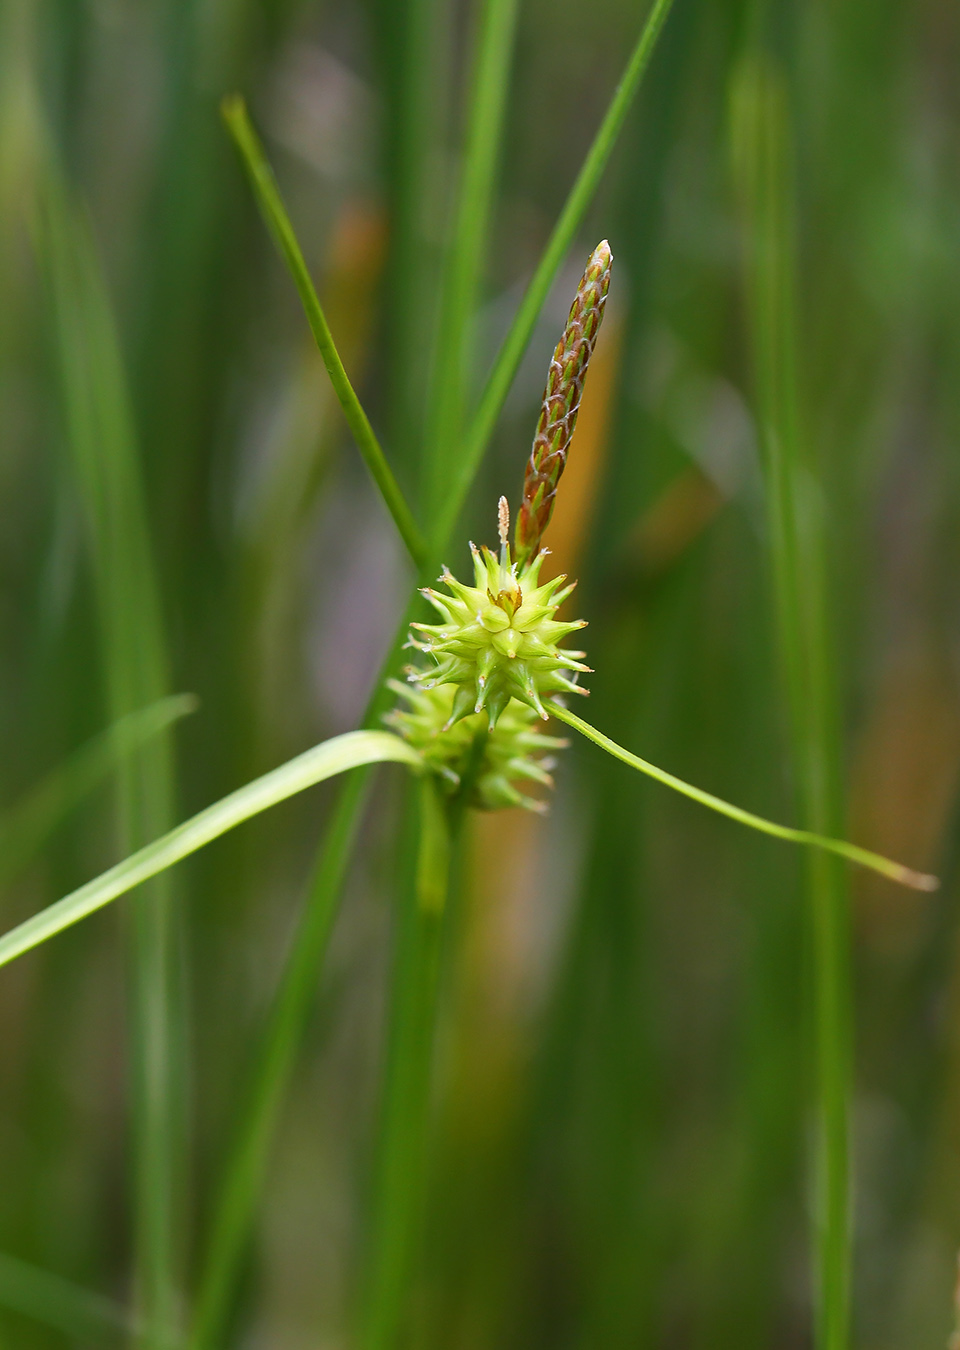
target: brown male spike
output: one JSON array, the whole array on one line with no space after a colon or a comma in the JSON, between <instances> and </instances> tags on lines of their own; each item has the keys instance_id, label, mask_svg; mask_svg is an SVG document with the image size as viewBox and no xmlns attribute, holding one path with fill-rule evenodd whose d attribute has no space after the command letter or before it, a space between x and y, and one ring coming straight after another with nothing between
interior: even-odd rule
<instances>
[{"instance_id":1,"label":"brown male spike","mask_svg":"<svg viewBox=\"0 0 960 1350\"><path fill-rule=\"evenodd\" d=\"M517 563L523 566L536 554L553 511L556 488L564 468L578 413L588 366L602 319L609 285L613 258L608 242L604 239L591 254L571 308L567 324L552 358L532 449L525 473L523 496L516 523L515 546Z\"/></svg>"}]
</instances>

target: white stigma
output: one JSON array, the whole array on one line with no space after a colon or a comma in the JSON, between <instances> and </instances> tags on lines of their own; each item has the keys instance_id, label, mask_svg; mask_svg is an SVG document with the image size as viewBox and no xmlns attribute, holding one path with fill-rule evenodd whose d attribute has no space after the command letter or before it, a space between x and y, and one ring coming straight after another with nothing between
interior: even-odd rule
<instances>
[{"instance_id":1,"label":"white stigma","mask_svg":"<svg viewBox=\"0 0 960 1350\"><path fill-rule=\"evenodd\" d=\"M510 519L509 506L506 497L500 496L498 503L498 530L500 542L499 562L500 566L500 581L499 588L500 592L517 590L513 567L511 565L511 554L509 541ZM516 604L521 603L522 597L518 593Z\"/></svg>"}]
</instances>

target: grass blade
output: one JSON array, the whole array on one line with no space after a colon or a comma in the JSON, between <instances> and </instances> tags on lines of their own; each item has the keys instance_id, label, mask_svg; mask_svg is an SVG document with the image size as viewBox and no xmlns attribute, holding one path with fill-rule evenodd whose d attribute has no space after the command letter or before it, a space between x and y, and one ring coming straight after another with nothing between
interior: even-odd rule
<instances>
[{"instance_id":1,"label":"grass blade","mask_svg":"<svg viewBox=\"0 0 960 1350\"><path fill-rule=\"evenodd\" d=\"M375 1209L360 1337L361 1350L385 1350L397 1344L405 1310L408 1280L420 1225L428 1125L431 1072L440 981L444 910L448 887L452 844L450 819L435 780L426 777L421 781L419 850L415 885L400 917L396 944L381 1118L381 1132L374 1198Z\"/></svg>"},{"instance_id":2,"label":"grass blade","mask_svg":"<svg viewBox=\"0 0 960 1350\"><path fill-rule=\"evenodd\" d=\"M425 475L431 507L439 506L447 475L462 428L474 347L474 323L501 141L518 5L517 0L484 0L478 27L478 45L457 214L444 280L434 376L434 394L427 433Z\"/></svg>"},{"instance_id":3,"label":"grass blade","mask_svg":"<svg viewBox=\"0 0 960 1350\"><path fill-rule=\"evenodd\" d=\"M421 761L417 753L393 733L364 730L349 732L318 745L223 798L0 938L0 966L4 965L144 882L159 874L249 818L326 779L364 764L395 761L419 770Z\"/></svg>"},{"instance_id":4,"label":"grass blade","mask_svg":"<svg viewBox=\"0 0 960 1350\"><path fill-rule=\"evenodd\" d=\"M436 200L443 161L451 89L447 77L455 26L452 0L408 0L400 6L393 0L375 0L372 18L387 86L383 123L389 222L389 253L385 286L385 337L390 356L384 374L388 438L395 460L413 470L419 465L424 443L424 403L439 287L436 245L425 225L424 203Z\"/></svg>"},{"instance_id":5,"label":"grass blade","mask_svg":"<svg viewBox=\"0 0 960 1350\"><path fill-rule=\"evenodd\" d=\"M570 192L487 381L458 460L458 469L443 505L433 537L441 549L451 535L539 315L553 281L589 207L633 101L639 89L660 32L670 10L672 0L656 0L599 129Z\"/></svg>"},{"instance_id":6,"label":"grass blade","mask_svg":"<svg viewBox=\"0 0 960 1350\"><path fill-rule=\"evenodd\" d=\"M745 275L775 601L801 812L808 826L819 832L838 830L841 821L839 719L827 607L823 531L819 507L818 470L802 428L797 355L797 275L790 115L784 77L772 59L759 50L743 59L732 82L732 129L735 173L741 201L745 254ZM843 873L822 857L812 858L807 879L813 936L815 1050L818 1106L816 1271L817 1307L815 1342L820 1350L847 1350L850 1334L851 1226L849 1110L853 1059L852 978L850 967L849 898Z\"/></svg>"},{"instance_id":7,"label":"grass blade","mask_svg":"<svg viewBox=\"0 0 960 1350\"><path fill-rule=\"evenodd\" d=\"M426 544L343 366L274 176L241 96L234 95L223 100L222 109L224 120L240 152L259 206L274 241L294 280L312 332L355 441L414 564L420 566L426 557Z\"/></svg>"},{"instance_id":8,"label":"grass blade","mask_svg":"<svg viewBox=\"0 0 960 1350\"><path fill-rule=\"evenodd\" d=\"M355 840L369 780L369 769L352 772L335 806L315 873L310 883L304 909L257 1051L245 1100L240 1103L235 1133L228 1147L199 1270L195 1319L189 1344L192 1350L213 1350L222 1344L236 1283L247 1249L277 1115L313 1003L348 860Z\"/></svg>"},{"instance_id":9,"label":"grass blade","mask_svg":"<svg viewBox=\"0 0 960 1350\"><path fill-rule=\"evenodd\" d=\"M51 160L41 187L36 234L37 250L47 279L66 442L85 517L100 624L104 672L111 715L118 719L169 692L168 669L158 584L155 577L136 440L125 377L109 299L90 229ZM182 1116L183 1047L175 914L165 880L144 897L133 916L131 938L131 992L136 1286L141 1320L160 1341L176 1336L179 1300L182 1207L185 1200ZM117 804L121 850L126 852L165 831L174 819L172 750L169 735L159 735L119 766Z\"/></svg>"},{"instance_id":10,"label":"grass blade","mask_svg":"<svg viewBox=\"0 0 960 1350\"><path fill-rule=\"evenodd\" d=\"M105 1337L113 1339L136 1330L134 1320L126 1310L112 1300L76 1285L72 1282L5 1253L0 1253L0 1305L23 1316L55 1330L70 1338L72 1343L79 1340L102 1345Z\"/></svg>"},{"instance_id":11,"label":"grass blade","mask_svg":"<svg viewBox=\"0 0 960 1350\"><path fill-rule=\"evenodd\" d=\"M55 768L16 805L0 816L0 885L6 884L33 859L48 838L79 804L117 765L177 721L195 711L198 701L191 695L177 695L159 700L151 706L125 716L79 749L62 764Z\"/></svg>"},{"instance_id":12,"label":"grass blade","mask_svg":"<svg viewBox=\"0 0 960 1350\"><path fill-rule=\"evenodd\" d=\"M567 709L553 703L550 708L552 714L616 758L679 793L739 823L774 837L825 851L874 871L902 885L921 891L936 890L939 884L937 877L915 871L875 853L844 841L825 837L810 830L796 829L773 822L729 803L692 785L628 751Z\"/></svg>"}]
</instances>

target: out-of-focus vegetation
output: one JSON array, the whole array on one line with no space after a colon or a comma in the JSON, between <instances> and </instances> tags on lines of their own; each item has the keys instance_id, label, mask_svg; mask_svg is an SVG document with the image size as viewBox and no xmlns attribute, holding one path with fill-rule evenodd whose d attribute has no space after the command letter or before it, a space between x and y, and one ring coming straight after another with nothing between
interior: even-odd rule
<instances>
[{"instance_id":1,"label":"out-of-focus vegetation","mask_svg":"<svg viewBox=\"0 0 960 1350\"><path fill-rule=\"evenodd\" d=\"M492 543L496 496L517 497L549 357L589 248L607 236L616 259L611 296L548 542L556 569L580 576L593 724L657 763L764 816L821 827L943 877L934 896L850 874L848 972L844 873L812 874L798 851L712 818L580 742L564 755L549 817L506 811L470 818L457 858L443 951L422 1223L395 1346L420 1350L744 1350L843 1347L843 1129L849 1125L853 1246L850 1344L866 1350L942 1350L949 1336L960 1225L960 706L960 85L960 17L947 0L675 0L635 106L535 330L445 561L462 573L468 536ZM0 880L4 931L207 803L324 738L359 725L415 576L367 475L218 112L222 96L241 90L260 129L346 367L425 530L456 475L468 416L647 16L628 0L425 0L6 0L0 8L0 682ZM218 1333L192 1349L383 1346L365 1314L376 1225L378 1103L391 1024L390 972L415 845L398 771L376 778L335 907L321 914L296 979L313 1009L303 1036L293 1001L275 1003L324 836L346 841L360 785L315 788L0 972L0 1342L22 1348L179 1344L206 1306ZM234 1233L240 1264L218 1287L223 1169L257 1102L269 1162ZM465 142L474 145L474 206L493 182L489 225L450 260ZM816 1258L816 1100L826 1101L835 1225ZM467 110L480 22L494 13L487 123ZM837 943L826 1016L821 914ZM818 1260L825 1262L834 1321L817 1319ZM200 711L171 730L188 705L157 702L181 690L198 695ZM266 1026L275 1028L273 1070L255 1076ZM779 481L800 524L794 541L777 512ZM508 80L501 151L495 128L498 80ZM486 259L474 295L469 249Z\"/></svg>"}]
</instances>

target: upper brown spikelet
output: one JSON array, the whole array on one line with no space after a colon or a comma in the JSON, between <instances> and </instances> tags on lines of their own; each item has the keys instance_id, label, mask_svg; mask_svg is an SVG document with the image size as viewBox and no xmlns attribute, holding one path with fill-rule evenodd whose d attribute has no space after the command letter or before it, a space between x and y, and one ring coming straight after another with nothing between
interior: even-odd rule
<instances>
[{"instance_id":1,"label":"upper brown spikelet","mask_svg":"<svg viewBox=\"0 0 960 1350\"><path fill-rule=\"evenodd\" d=\"M517 519L515 537L517 563L521 566L537 553L552 512L558 480L563 471L576 422L588 366L602 319L608 290L613 259L609 244L604 239L590 256L573 302L566 327L552 358L535 436L525 475L523 497Z\"/></svg>"}]
</instances>

